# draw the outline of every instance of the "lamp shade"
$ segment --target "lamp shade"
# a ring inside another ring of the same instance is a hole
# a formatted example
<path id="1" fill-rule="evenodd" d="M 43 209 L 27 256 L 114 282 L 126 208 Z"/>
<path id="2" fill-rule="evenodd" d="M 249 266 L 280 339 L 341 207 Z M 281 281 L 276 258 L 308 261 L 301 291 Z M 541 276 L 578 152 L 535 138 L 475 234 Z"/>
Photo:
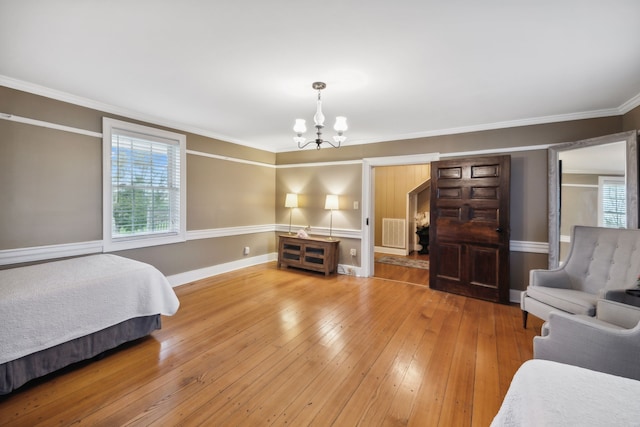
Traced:
<path id="1" fill-rule="evenodd" d="M 306 132 L 307 128 L 306 127 L 306 123 L 304 119 L 296 119 L 295 122 L 293 129 L 296 134 L 300 135 Z"/>
<path id="2" fill-rule="evenodd" d="M 297 194 L 293 193 L 287 193 L 286 196 L 285 203 L 285 207 L 288 208 L 297 208 L 298 206 L 298 201 Z"/>
<path id="3" fill-rule="evenodd" d="M 329 209 L 333 210 L 335 209 L 339 209 L 338 196 L 339 195 L 327 195 L 326 198 L 325 205 L 325 209 Z"/>
<path id="4" fill-rule="evenodd" d="M 341 134 L 349 129 L 346 121 L 346 117 L 342 116 L 338 116 L 337 118 L 336 116 L 336 121 L 333 129 Z"/>

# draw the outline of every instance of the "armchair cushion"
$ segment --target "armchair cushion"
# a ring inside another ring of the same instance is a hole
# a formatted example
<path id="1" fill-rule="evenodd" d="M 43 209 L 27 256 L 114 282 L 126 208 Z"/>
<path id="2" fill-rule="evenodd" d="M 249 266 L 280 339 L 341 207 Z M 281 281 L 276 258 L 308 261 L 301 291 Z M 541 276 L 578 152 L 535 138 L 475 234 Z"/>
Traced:
<path id="1" fill-rule="evenodd" d="M 569 313 L 580 314 L 594 317 L 596 310 L 597 295 L 590 294 L 582 291 L 576 290 L 542 286 L 530 286 L 527 290 L 527 295 L 532 298 L 540 302 Z"/>

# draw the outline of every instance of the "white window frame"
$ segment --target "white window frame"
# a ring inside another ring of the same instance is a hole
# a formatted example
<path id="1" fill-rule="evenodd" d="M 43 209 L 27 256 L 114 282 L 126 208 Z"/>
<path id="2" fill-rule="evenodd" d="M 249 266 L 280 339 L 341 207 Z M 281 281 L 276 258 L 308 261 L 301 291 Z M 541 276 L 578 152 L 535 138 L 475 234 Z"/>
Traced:
<path id="1" fill-rule="evenodd" d="M 622 186 L 625 190 L 625 200 L 626 198 L 626 182 L 624 176 L 598 176 L 598 202 L 597 219 L 599 228 L 604 226 L 604 199 L 603 190 L 605 185 L 613 183 Z M 625 221 L 624 228 L 628 222 L 627 213 L 625 210 Z"/>
<path id="2" fill-rule="evenodd" d="M 102 155 L 103 165 L 103 251 L 108 252 L 182 242 L 186 241 L 186 136 L 182 134 L 103 117 L 103 151 Z M 115 237 L 112 233 L 113 210 L 112 201 L 112 171 L 111 152 L 113 134 L 118 132 L 143 135 L 145 139 L 167 143 L 167 140 L 179 146 L 179 198 L 179 223 L 178 232 L 160 232 L 122 237 Z"/>

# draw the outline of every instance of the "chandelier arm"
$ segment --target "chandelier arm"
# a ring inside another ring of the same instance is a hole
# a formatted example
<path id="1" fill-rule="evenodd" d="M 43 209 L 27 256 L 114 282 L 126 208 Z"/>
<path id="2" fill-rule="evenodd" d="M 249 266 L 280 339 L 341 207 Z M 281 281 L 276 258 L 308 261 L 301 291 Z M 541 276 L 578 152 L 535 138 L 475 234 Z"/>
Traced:
<path id="1" fill-rule="evenodd" d="M 335 148 L 340 148 L 340 143 L 337 144 L 339 145 L 336 145 L 330 141 L 328 140 L 324 140 L 321 142 L 325 143 L 329 143 L 328 144 Z"/>
<path id="2" fill-rule="evenodd" d="M 305 148 L 305 147 L 311 143 L 315 143 L 317 141 L 313 140 L 309 140 L 309 141 L 302 145 L 301 145 L 299 141 L 298 144 L 298 148 L 301 149 Z"/>

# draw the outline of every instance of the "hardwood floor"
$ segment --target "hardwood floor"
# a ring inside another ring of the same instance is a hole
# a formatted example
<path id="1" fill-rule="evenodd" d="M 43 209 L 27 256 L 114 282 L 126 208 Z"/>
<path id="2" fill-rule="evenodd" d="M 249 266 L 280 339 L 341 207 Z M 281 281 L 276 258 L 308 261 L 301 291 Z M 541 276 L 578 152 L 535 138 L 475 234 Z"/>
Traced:
<path id="1" fill-rule="evenodd" d="M 520 309 L 431 290 L 427 287 L 376 278 L 367 279 L 348 276 L 326 276 L 295 270 L 279 270 L 271 263 L 203 280 L 175 288 L 182 304 L 176 316 L 163 318 L 163 329 L 90 363 L 84 363 L 38 381 L 0 399 L 0 426 L 72 425 L 251 426 L 258 425 L 317 426 L 389 426 L 406 425 L 429 426 L 487 426 L 496 413 L 516 369 L 532 355 L 532 339 L 542 323 L 532 318 L 534 328 L 522 329 Z"/>
<path id="2" fill-rule="evenodd" d="M 393 280 L 427 286 L 429 286 L 429 271 L 424 269 L 410 268 L 389 264 L 375 262 L 374 269 L 374 277 Z M 429 261 L 429 254 L 420 254 L 416 251 L 412 251 L 408 256 L 400 258 L 405 258 Z M 374 261 L 384 256 L 396 256 L 394 255 L 388 255 L 381 253 L 374 253 Z"/>

